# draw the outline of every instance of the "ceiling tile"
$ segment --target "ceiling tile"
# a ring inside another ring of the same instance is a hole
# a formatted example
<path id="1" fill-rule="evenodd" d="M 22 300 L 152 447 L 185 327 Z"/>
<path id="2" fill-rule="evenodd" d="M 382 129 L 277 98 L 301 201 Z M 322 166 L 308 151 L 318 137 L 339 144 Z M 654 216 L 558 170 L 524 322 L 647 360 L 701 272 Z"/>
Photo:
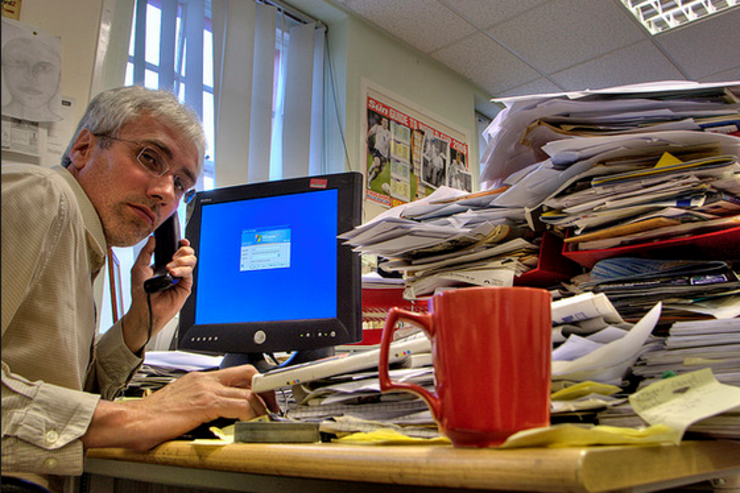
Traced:
<path id="1" fill-rule="evenodd" d="M 539 74 L 488 37 L 482 33 L 477 33 L 431 54 L 434 58 L 461 74 L 479 86 L 494 94 L 538 78 Z"/>
<path id="2" fill-rule="evenodd" d="M 379 26 L 386 31 L 403 40 L 425 53 L 428 53 L 462 38 L 472 33 L 476 30 L 474 26 L 457 15 L 436 0 L 354 0 L 346 2 L 347 6 L 371 22 Z"/>
<path id="3" fill-rule="evenodd" d="M 627 46 L 646 38 L 646 34 L 628 17 L 628 13 L 618 5 L 609 1 L 553 0 L 499 25 L 487 31 L 496 39 L 508 46 L 516 53 L 527 60 L 534 66 L 546 73 L 552 73 L 586 61 L 618 48 Z"/>
<path id="4" fill-rule="evenodd" d="M 444 4 L 481 29 L 487 29 L 495 25 L 512 18 L 550 0 L 519 0 L 515 1 L 485 0 L 439 0 Z"/>
<path id="5" fill-rule="evenodd" d="M 731 70 L 719 73 L 699 79 L 700 82 L 721 82 L 740 81 L 740 67 Z"/>
<path id="6" fill-rule="evenodd" d="M 656 40 L 663 46 L 668 54 L 676 60 L 692 80 L 698 79 L 734 68 L 740 67 L 740 8 L 735 8 L 718 16 L 702 20 L 687 28 L 682 28 L 656 36 Z"/>
<path id="7" fill-rule="evenodd" d="M 676 67 L 649 40 L 645 40 L 565 70 L 551 75 L 552 79 L 566 90 L 571 91 L 587 89 L 593 89 L 660 80 L 682 80 L 686 79 Z"/>

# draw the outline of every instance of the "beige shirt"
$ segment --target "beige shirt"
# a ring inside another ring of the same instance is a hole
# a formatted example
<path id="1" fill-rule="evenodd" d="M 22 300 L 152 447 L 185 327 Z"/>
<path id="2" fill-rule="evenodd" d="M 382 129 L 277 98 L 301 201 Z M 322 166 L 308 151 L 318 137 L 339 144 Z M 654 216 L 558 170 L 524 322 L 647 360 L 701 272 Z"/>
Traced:
<path id="1" fill-rule="evenodd" d="M 124 345 L 120 322 L 96 341 L 96 308 L 94 303 L 93 282 L 105 263 L 106 243 L 101 223 L 93 206 L 74 177 L 63 167 L 49 169 L 31 165 L 2 165 L 2 472 L 26 472 L 56 476 L 79 475 L 83 468 L 84 452 L 80 437 L 86 432 L 99 398 L 113 399 L 122 389 L 141 364 L 141 360 Z"/>

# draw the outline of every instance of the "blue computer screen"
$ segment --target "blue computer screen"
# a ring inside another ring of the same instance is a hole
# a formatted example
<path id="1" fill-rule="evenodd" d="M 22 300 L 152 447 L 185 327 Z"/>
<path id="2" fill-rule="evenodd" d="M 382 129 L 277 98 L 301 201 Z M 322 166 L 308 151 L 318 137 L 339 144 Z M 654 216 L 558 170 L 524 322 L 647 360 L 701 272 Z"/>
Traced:
<path id="1" fill-rule="evenodd" d="M 202 205 L 197 276 L 196 282 L 198 293 L 195 305 L 195 323 L 200 324 L 220 324 L 332 318 L 337 316 L 337 251 L 338 193 L 336 189 Z"/>

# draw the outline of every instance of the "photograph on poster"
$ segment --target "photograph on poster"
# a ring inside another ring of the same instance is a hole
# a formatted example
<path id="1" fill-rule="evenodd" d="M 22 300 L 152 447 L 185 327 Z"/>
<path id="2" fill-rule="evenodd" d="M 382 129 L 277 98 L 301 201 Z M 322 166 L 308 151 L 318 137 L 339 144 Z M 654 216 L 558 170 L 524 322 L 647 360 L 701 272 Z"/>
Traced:
<path id="1" fill-rule="evenodd" d="M 449 153 L 450 147 L 449 142 L 431 135 L 425 135 L 424 148 L 422 163 L 422 182 L 426 185 L 436 189 L 440 186 L 446 184 L 447 172 L 447 166 L 449 162 Z"/>
<path id="2" fill-rule="evenodd" d="M 388 98 L 368 93 L 366 101 L 366 114 L 365 157 L 367 176 L 366 197 L 371 201 L 383 206 L 392 207 L 425 197 L 441 186 L 447 186 L 472 193 L 473 182 L 469 167 L 468 148 L 465 138 L 435 121 Z"/>
<path id="3" fill-rule="evenodd" d="M 52 122 L 61 120 L 61 38 L 49 36 L 40 33 L 22 23 L 6 18 L 2 18 L 2 116 L 35 122 Z"/>

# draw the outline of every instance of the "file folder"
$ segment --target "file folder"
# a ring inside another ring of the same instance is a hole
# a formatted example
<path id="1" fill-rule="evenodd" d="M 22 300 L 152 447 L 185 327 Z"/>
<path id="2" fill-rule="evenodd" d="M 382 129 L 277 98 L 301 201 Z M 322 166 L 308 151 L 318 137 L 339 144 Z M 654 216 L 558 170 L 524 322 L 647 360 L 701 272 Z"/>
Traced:
<path id="1" fill-rule="evenodd" d="M 716 260 L 729 260 L 740 259 L 740 227 L 737 227 L 693 236 L 668 239 L 651 243 L 630 245 L 606 249 L 578 251 L 576 245 L 564 244 L 562 252 L 563 256 L 576 262 L 581 265 L 590 269 L 600 260 L 620 256 L 630 256 L 660 259 L 694 259 L 698 258 Z"/>

